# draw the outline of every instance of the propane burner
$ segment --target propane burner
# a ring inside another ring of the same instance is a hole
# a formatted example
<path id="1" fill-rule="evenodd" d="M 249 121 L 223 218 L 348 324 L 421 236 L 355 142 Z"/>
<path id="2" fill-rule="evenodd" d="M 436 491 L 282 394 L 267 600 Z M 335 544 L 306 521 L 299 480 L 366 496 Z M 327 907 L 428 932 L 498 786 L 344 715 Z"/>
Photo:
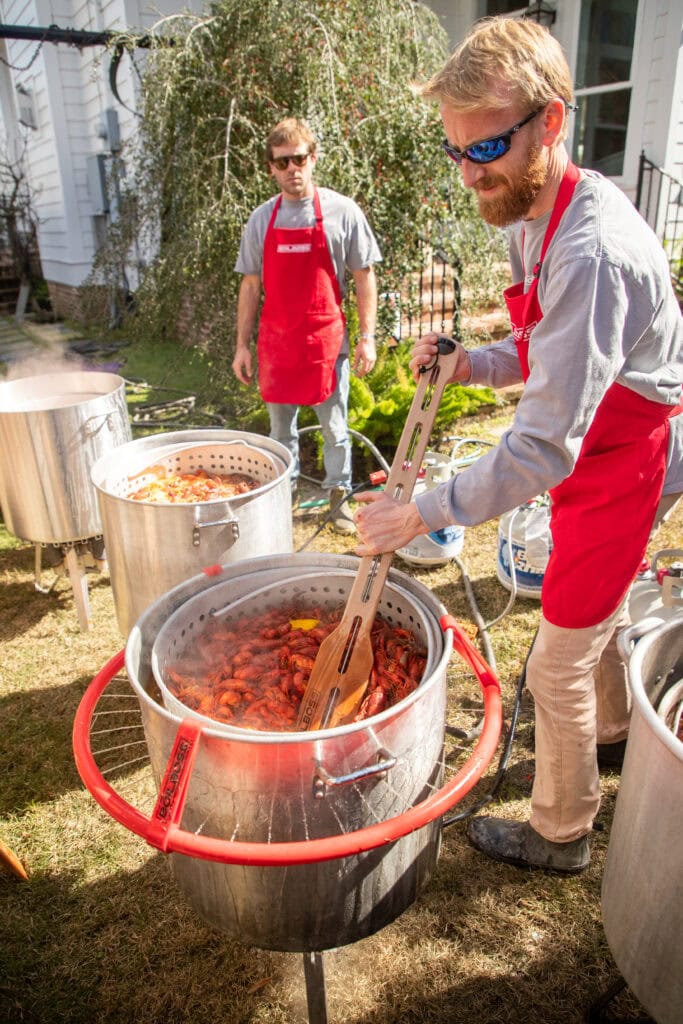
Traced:
<path id="1" fill-rule="evenodd" d="M 97 536 L 77 542 L 51 543 L 35 543 L 34 582 L 35 591 L 45 594 L 51 593 L 60 578 L 68 574 L 72 588 L 80 627 L 84 632 L 92 627 L 86 573 L 99 573 L 106 572 L 108 568 L 103 536 Z M 54 575 L 52 582 L 47 586 L 42 585 L 42 575 L 43 567 L 51 570 Z"/>

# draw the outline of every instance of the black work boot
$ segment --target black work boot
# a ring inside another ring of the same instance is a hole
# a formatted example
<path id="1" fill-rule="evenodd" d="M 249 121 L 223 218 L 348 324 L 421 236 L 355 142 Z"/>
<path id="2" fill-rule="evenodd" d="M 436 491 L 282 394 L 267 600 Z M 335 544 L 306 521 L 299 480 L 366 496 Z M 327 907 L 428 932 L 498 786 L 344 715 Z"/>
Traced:
<path id="1" fill-rule="evenodd" d="M 625 739 L 614 743 L 604 744 L 597 744 L 597 763 L 600 770 L 610 771 L 617 774 L 621 772 L 623 765 L 627 741 Z"/>
<path id="2" fill-rule="evenodd" d="M 588 835 L 565 843 L 554 842 L 547 840 L 534 830 L 528 822 L 520 822 L 491 817 L 478 817 L 470 820 L 467 831 L 468 837 L 472 845 L 492 859 L 528 869 L 540 869 L 557 873 L 576 874 L 586 870 L 590 861 L 590 849 Z"/>
<path id="3" fill-rule="evenodd" d="M 331 512 L 330 519 L 332 527 L 336 532 L 345 533 L 355 533 L 356 529 L 353 514 L 347 500 L 347 493 L 343 487 L 336 487 L 331 489 L 329 499 Z"/>

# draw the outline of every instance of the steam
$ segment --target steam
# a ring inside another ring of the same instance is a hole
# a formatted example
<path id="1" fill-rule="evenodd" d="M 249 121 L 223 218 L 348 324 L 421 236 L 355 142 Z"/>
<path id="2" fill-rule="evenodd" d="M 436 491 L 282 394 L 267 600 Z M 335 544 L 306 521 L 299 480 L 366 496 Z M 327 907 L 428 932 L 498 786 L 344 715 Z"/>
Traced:
<path id="1" fill-rule="evenodd" d="M 69 372 L 79 372 L 89 369 L 88 365 L 81 355 L 64 350 L 60 345 L 52 344 L 38 347 L 30 354 L 7 364 L 7 371 L 2 380 L 9 382 L 29 377 L 51 375 Z"/>

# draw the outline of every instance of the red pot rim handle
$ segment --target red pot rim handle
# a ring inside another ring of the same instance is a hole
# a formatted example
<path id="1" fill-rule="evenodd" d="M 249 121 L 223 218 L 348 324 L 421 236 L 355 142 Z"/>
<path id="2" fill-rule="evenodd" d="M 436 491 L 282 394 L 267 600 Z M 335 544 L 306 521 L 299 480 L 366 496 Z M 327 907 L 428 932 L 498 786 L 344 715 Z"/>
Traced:
<path id="1" fill-rule="evenodd" d="M 480 737 L 467 762 L 449 782 L 425 800 L 392 818 L 350 833 L 302 841 L 266 843 L 227 840 L 184 831 L 180 825 L 195 756 L 203 735 L 202 727 L 187 718 L 179 726 L 152 815 L 147 817 L 122 798 L 103 777 L 94 759 L 90 745 L 90 726 L 97 704 L 105 689 L 124 666 L 124 650 L 114 656 L 92 680 L 78 707 L 73 726 L 73 748 L 77 770 L 86 787 L 94 798 L 111 817 L 158 849 L 217 862 L 258 866 L 283 866 L 312 863 L 356 855 L 393 842 L 442 816 L 470 791 L 483 775 L 496 750 L 502 725 L 502 703 L 499 684 L 491 670 L 453 619 L 446 615 L 441 621 L 442 629 L 452 629 L 456 649 L 470 665 L 479 679 L 484 700 L 484 723 Z"/>

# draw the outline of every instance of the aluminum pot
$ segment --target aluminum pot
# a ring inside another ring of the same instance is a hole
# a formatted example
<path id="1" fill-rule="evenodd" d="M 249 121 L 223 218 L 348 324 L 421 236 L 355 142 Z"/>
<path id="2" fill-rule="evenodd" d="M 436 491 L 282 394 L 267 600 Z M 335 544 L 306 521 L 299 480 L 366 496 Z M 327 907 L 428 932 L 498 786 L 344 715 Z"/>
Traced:
<path id="1" fill-rule="evenodd" d="M 433 667 L 414 692 L 399 704 L 366 721 L 312 733 L 259 733 L 248 730 L 205 730 L 193 772 L 182 827 L 223 838 L 268 843 L 308 840 L 354 831 L 402 813 L 438 788 L 441 784 L 446 692 L 446 666 L 451 650 L 451 636 L 438 626 L 445 609 L 422 584 L 396 570 L 390 570 L 378 610 L 410 628 L 414 622 L 427 621 L 425 642 Z M 327 861 L 281 867 L 217 863 L 176 853 L 170 854 L 175 878 L 186 898 L 204 920 L 250 945 L 285 951 L 320 951 L 349 943 L 374 933 L 400 915 L 413 901 L 435 868 L 440 844 L 440 823 L 438 819 L 394 842 L 360 854 Z M 215 590 L 217 604 L 224 604 L 226 590 L 237 600 L 266 583 L 317 573 L 333 582 L 357 569 L 358 560 L 350 556 L 299 553 L 246 560 L 235 566 L 225 566 L 218 580 L 202 575 L 185 582 L 152 604 L 132 628 L 125 650 L 126 670 L 139 699 L 152 768 L 159 785 L 181 720 L 162 705 L 153 677 L 151 659 L 155 639 L 171 614 L 201 597 L 205 605 Z"/>
<path id="2" fill-rule="evenodd" d="M 620 650 L 627 661 L 633 707 L 626 752 L 604 871 L 602 890 L 602 916 L 607 939 L 622 976 L 644 1007 L 658 1024 L 680 1024 L 683 1001 L 683 974 L 680 969 L 683 944 L 683 745 L 656 712 L 683 677 L 683 617 L 681 613 L 647 632 L 633 644 L 639 633 L 638 623 L 619 636 Z"/>
<path id="3" fill-rule="evenodd" d="M 125 397 L 125 381 L 116 374 L 94 371 L 67 372 L 38 375 L 0 383 L 0 502 L 7 527 L 17 537 L 37 543 L 50 544 L 70 543 L 99 536 L 102 532 L 97 496 L 90 479 L 91 469 L 100 457 L 131 440 L 131 430 Z"/>
<path id="4" fill-rule="evenodd" d="M 292 457 L 285 447 L 269 437 L 230 430 L 206 429 L 156 434 L 130 442 L 100 459 L 92 469 L 92 478 L 98 497 L 117 619 L 122 634 L 126 637 L 141 614 L 161 595 L 211 565 L 231 563 L 258 555 L 292 552 L 291 483 Z M 247 473 L 258 479 L 258 488 L 234 498 L 193 503 L 161 504 L 129 498 L 145 477 L 145 471 L 151 464 L 174 465 L 184 472 L 186 459 L 191 467 L 208 469 Z"/>

